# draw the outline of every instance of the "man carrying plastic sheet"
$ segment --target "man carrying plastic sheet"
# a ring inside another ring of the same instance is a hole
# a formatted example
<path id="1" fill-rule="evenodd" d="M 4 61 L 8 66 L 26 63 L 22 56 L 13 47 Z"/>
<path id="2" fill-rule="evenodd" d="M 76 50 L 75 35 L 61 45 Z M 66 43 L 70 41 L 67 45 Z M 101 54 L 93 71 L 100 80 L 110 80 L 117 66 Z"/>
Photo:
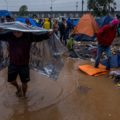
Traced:
<path id="1" fill-rule="evenodd" d="M 10 63 L 8 67 L 8 82 L 9 82 L 14 86 L 15 86 L 17 90 L 16 95 L 20 97 L 22 96 L 24 97 L 26 96 L 27 88 L 27 84 L 29 80 L 30 82 L 29 69 L 29 63 L 30 51 L 31 43 L 34 42 L 39 42 L 43 40 L 49 39 L 50 36 L 52 32 L 44 33 L 45 34 L 40 34 L 25 32 L 13 31 L 9 31 L 11 32 L 1 33 L 0 34 L 0 40 L 7 41 L 9 45 L 9 49 Z M 17 76 L 18 75 L 19 75 L 22 83 L 22 87 L 19 86 L 16 80 Z"/>
<path id="2" fill-rule="evenodd" d="M 111 55 L 110 46 L 112 43 L 115 37 L 116 37 L 117 27 L 120 22 L 119 20 L 115 19 L 113 20 L 112 20 L 110 24 L 104 26 L 100 29 L 96 35 L 97 36 L 98 44 L 97 56 L 96 58 L 95 67 L 98 68 L 101 56 L 103 52 L 105 52 L 107 56 L 108 60 L 106 68 L 108 70 L 110 70 L 110 61 Z"/>

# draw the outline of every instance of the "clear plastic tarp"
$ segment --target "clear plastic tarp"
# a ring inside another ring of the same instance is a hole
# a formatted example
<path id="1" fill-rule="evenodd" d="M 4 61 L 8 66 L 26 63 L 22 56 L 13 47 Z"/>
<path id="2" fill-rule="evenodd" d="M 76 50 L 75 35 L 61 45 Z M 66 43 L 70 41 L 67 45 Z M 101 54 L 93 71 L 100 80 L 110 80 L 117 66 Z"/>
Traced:
<path id="1" fill-rule="evenodd" d="M 48 75 L 46 76 L 50 77 L 54 79 L 57 79 L 58 76 L 64 64 L 64 63 L 61 56 L 66 50 L 66 49 L 61 43 L 58 37 L 54 34 L 53 34 L 49 40 L 45 40 L 41 42 L 37 42 L 36 44 L 36 42 L 32 43 L 31 47 L 30 56 L 30 65 L 31 69 L 33 69 L 41 73 L 41 74 Z M 8 44 L 5 42 L 0 41 L 0 70 L 1 70 L 5 67 L 7 67 L 9 63 L 9 59 Z"/>

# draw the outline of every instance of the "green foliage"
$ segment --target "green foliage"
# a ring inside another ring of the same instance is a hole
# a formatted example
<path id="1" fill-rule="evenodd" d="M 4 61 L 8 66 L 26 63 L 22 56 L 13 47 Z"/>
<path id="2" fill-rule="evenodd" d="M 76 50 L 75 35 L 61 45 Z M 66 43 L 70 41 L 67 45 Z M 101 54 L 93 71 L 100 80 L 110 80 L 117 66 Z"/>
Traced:
<path id="1" fill-rule="evenodd" d="M 22 5 L 19 10 L 19 15 L 24 17 L 28 15 L 28 7 L 26 5 Z"/>
<path id="2" fill-rule="evenodd" d="M 100 16 L 105 15 L 109 13 L 113 13 L 114 12 L 116 8 L 116 4 L 115 0 L 87 0 L 87 6 L 89 10 L 93 12 L 94 15 Z"/>

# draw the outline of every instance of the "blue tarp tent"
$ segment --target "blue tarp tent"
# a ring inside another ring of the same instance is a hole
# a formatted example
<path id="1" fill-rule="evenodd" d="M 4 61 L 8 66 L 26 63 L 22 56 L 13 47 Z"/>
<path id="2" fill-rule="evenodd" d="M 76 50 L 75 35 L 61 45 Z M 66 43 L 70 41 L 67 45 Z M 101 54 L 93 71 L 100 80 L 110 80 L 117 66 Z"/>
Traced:
<path id="1" fill-rule="evenodd" d="M 34 22 L 36 21 L 31 18 L 27 18 L 19 17 L 15 19 L 17 20 L 15 21 L 21 21 L 19 22 L 25 23 L 25 20 L 28 19 L 29 19 L 30 22 L 32 26 L 37 26 L 36 22 Z"/>
<path id="2" fill-rule="evenodd" d="M 78 24 L 79 20 L 80 19 L 75 19 L 77 20 L 73 20 L 73 27 L 74 27 Z"/>
<path id="3" fill-rule="evenodd" d="M 67 20 L 67 24 L 70 25 L 70 23 L 72 27 L 75 27 L 78 23 L 80 19 L 78 18 L 68 18 Z"/>
<path id="4" fill-rule="evenodd" d="M 112 56 L 111 57 L 110 61 L 110 65 L 113 69 L 114 68 L 120 67 L 120 53 Z M 101 61 L 102 64 L 106 66 L 107 66 L 107 59 L 103 59 L 105 60 Z"/>
<path id="5" fill-rule="evenodd" d="M 113 17 L 109 16 L 103 16 L 105 17 L 97 18 L 96 19 L 97 24 L 98 22 L 99 27 L 103 27 L 105 25 L 109 24 L 113 19 Z"/>
<path id="6" fill-rule="evenodd" d="M 0 17 L 4 16 L 2 17 L 7 16 L 11 16 L 11 13 L 9 11 L 5 10 L 0 10 Z"/>

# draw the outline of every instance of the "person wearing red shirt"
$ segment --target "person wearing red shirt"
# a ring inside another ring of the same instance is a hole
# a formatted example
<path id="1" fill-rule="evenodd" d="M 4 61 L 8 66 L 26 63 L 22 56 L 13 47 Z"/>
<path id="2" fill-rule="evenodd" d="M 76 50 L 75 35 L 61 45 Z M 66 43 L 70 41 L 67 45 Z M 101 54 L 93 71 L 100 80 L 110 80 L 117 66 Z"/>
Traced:
<path id="1" fill-rule="evenodd" d="M 113 20 L 112 20 L 110 24 L 103 26 L 98 32 L 97 34 L 96 32 L 96 36 L 98 41 L 98 46 L 97 55 L 95 63 L 95 67 L 98 68 L 101 56 L 103 52 L 105 52 L 107 56 L 108 59 L 106 60 L 108 60 L 106 68 L 106 70 L 110 70 L 110 62 L 111 54 L 110 45 L 111 45 L 113 41 L 116 36 L 117 28 L 117 26 L 120 22 L 119 20 L 115 19 Z"/>

